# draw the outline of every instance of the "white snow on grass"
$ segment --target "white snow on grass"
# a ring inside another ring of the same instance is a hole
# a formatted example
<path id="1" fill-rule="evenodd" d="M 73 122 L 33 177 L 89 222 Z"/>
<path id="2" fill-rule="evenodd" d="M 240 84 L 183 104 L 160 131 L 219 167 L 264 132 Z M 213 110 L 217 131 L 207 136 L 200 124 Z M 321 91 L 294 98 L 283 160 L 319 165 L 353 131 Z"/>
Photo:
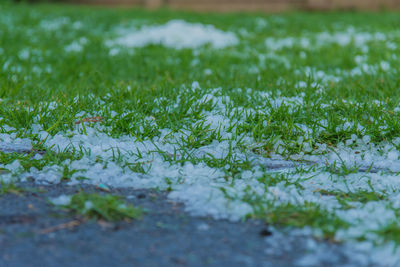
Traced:
<path id="1" fill-rule="evenodd" d="M 299 37 L 288 36 L 276 37 L 269 37 L 265 39 L 265 45 L 269 51 L 278 51 L 286 49 L 290 49 L 297 47 L 303 50 L 309 50 L 311 51 L 317 49 L 330 48 L 334 45 L 341 47 L 347 47 L 351 46 L 357 48 L 363 53 L 368 53 L 370 48 L 370 44 L 376 42 L 383 42 L 387 44 L 388 49 L 393 50 L 398 49 L 394 39 L 398 38 L 398 32 L 368 32 L 362 31 L 353 27 L 349 27 L 342 31 L 311 33 L 304 33 Z"/>
<path id="2" fill-rule="evenodd" d="M 128 107 L 122 112 L 109 103 L 115 100 L 108 94 L 102 96 L 86 95 L 93 107 L 79 106 L 80 110 L 71 116 L 77 121 L 93 117 L 102 117 L 99 121 L 64 125 L 65 132 L 54 132 L 64 120 L 57 121 L 54 127 L 45 127 L 47 118 L 45 112 L 26 109 L 30 112 L 40 112 L 28 124 L 27 129 L 16 129 L 5 125 L 9 120 L 11 125 L 21 125 L 8 118 L 1 118 L 0 137 L 0 181 L 34 181 L 39 184 L 56 184 L 62 182 L 73 185 L 83 183 L 104 187 L 152 188 L 169 191 L 169 199 L 182 202 L 189 214 L 238 221 L 249 215 L 265 218 L 270 214 L 277 214 L 287 206 L 301 208 L 311 204 L 322 210 L 321 217 L 327 214 L 345 223 L 332 226 L 330 238 L 340 242 L 341 252 L 330 258 L 332 244 L 328 242 L 317 242 L 315 238 L 326 238 L 323 226 L 311 227 L 308 221 L 303 228 L 271 228 L 273 235 L 266 239 L 266 254 L 289 253 L 288 239 L 305 238 L 307 253 L 295 263 L 300 266 L 338 265 L 344 252 L 350 259 L 350 266 L 400 266 L 400 249 L 395 243 L 400 225 L 400 134 L 396 135 L 393 118 L 399 115 L 400 107 L 383 101 L 356 102 L 323 97 L 337 84 L 369 76 L 385 75 L 382 80 L 389 80 L 391 75 L 396 75 L 399 32 L 344 26 L 341 22 L 330 30 L 315 32 L 304 30 L 294 33 L 286 32 L 284 27 L 268 27 L 273 24 L 283 25 L 287 22 L 282 17 L 256 18 L 254 32 L 244 25 L 233 32 L 221 30 L 212 25 L 175 20 L 159 25 L 151 24 L 151 20 L 134 20 L 127 26 L 119 26 L 104 40 L 111 58 L 127 53 L 132 55 L 139 51 L 132 49 L 155 45 L 176 49 L 194 49 L 191 65 L 195 71 L 211 77 L 220 70 L 212 65 L 203 65 L 200 48 L 221 49 L 239 44 L 241 39 L 245 45 L 219 53 L 247 61 L 236 67 L 260 81 L 266 72 L 285 70 L 295 77 L 282 75 L 275 85 L 283 90 L 285 97 L 278 91 L 259 91 L 246 88 L 226 90 L 221 88 L 202 88 L 196 81 L 189 87 L 182 86 L 177 97 L 167 96 L 154 99 L 151 109 L 145 112 Z M 25 81 L 31 73 L 37 75 L 59 71 L 52 65 L 39 65 L 47 58 L 47 52 L 22 46 L 14 57 L 10 57 L 0 47 L 0 55 L 7 56 L 1 68 L 10 73 L 13 81 L 26 72 Z M 84 28 L 85 24 L 66 17 L 48 17 L 37 25 L 37 29 L 57 36 L 65 29 L 72 28 L 62 48 L 66 54 L 91 53 L 92 38 L 78 36 L 78 30 Z M 181 129 L 162 128 L 160 117 L 165 113 L 184 112 L 182 121 L 178 118 L 171 119 L 172 124 L 177 123 Z M 362 105 L 375 108 L 378 115 L 354 116 L 340 112 L 345 103 L 355 114 L 365 114 Z M 338 52 L 345 49 L 350 51 L 344 62 L 330 62 L 332 55 L 323 57 L 325 51 Z M 0 17 L 0 23 L 12 28 L 18 20 L 6 14 Z M 49 200 L 58 205 L 68 204 L 71 198 L 65 194 Z M 56 115 L 59 103 L 42 103 L 44 109 Z M 34 148 L 43 147 L 56 153 L 35 153 Z M 211 106 L 192 116 L 205 102 Z M 289 91 L 291 86 L 304 93 L 293 95 Z M 172 65 L 181 59 L 168 57 L 167 62 Z M 376 46 L 388 50 L 378 56 Z M 124 130 L 114 129 L 122 121 Z M 326 218 L 321 218 L 322 224 L 330 226 Z M 314 60 L 315 55 L 320 55 L 321 64 Z M 103 25 L 98 31 L 104 38 Z M 328 116 L 336 111 L 335 120 Z M 390 119 L 378 114 L 390 114 Z M 37 38 L 30 29 L 27 33 Z M 208 226 L 198 226 L 205 231 Z M 316 116 L 310 112 L 315 108 Z"/>
<path id="3" fill-rule="evenodd" d="M 216 160 L 228 157 L 230 161 L 242 162 L 247 158 L 251 163 L 251 170 L 239 170 L 239 176 L 234 179 L 226 177 L 226 171 L 236 163 L 228 164 L 222 167 L 210 167 L 204 161 L 194 164 L 188 161 L 182 164 L 167 159 L 185 157 L 184 153 L 180 150 L 182 139 L 191 132 L 184 129 L 176 133 L 168 129 L 160 129 L 161 135 L 150 140 L 140 141 L 132 136 L 111 137 L 100 124 L 87 125 L 83 131 L 82 124 L 78 124 L 73 131 L 58 133 L 52 136 L 45 132 L 37 124 L 32 127 L 32 134 L 37 134 L 46 147 L 57 152 L 70 151 L 74 149 L 86 151 L 83 157 L 74 161 L 67 160 L 61 164 L 46 166 L 41 170 L 32 167 L 27 171 L 23 171 L 17 159 L 9 164 L 0 164 L 0 168 L 8 169 L 9 173 L 2 175 L 2 179 L 10 181 L 17 178 L 22 181 L 34 178 L 37 183 L 46 184 L 59 183 L 64 177 L 64 165 L 75 171 L 70 178 L 69 184 L 87 183 L 96 185 L 103 184 L 116 187 L 171 189 L 170 198 L 185 203 L 186 210 L 192 214 L 201 216 L 210 215 L 218 219 L 240 220 L 253 212 L 253 207 L 245 200 L 247 196 L 257 197 L 272 209 L 288 204 L 301 206 L 307 203 L 313 203 L 350 224 L 350 228 L 337 230 L 334 237 L 340 241 L 352 242 L 366 237 L 366 244 L 379 244 L 366 251 L 363 260 L 375 264 L 375 258 L 368 254 L 386 255 L 389 263 L 400 259 L 399 253 L 387 256 L 388 247 L 393 248 L 393 243 L 387 243 L 375 232 L 386 227 L 398 219 L 392 208 L 400 208 L 400 178 L 396 172 L 400 170 L 399 153 L 394 145 L 400 142 L 396 139 L 391 143 L 372 144 L 368 135 L 360 136 L 354 135 L 344 143 L 339 143 L 336 148 L 327 149 L 326 145 L 317 143 L 314 150 L 309 145 L 308 140 L 313 130 L 317 134 L 326 122 L 321 122 L 321 128 L 310 129 L 307 125 L 298 124 L 296 128 L 304 134 L 292 145 L 304 147 L 300 153 L 290 155 L 289 159 L 301 162 L 296 164 L 286 158 L 282 140 L 277 140 L 268 158 L 252 152 L 255 142 L 251 132 L 234 137 L 236 126 L 244 123 L 251 114 L 267 114 L 282 106 L 288 107 L 287 112 L 292 113 L 304 105 L 304 94 L 293 97 L 273 97 L 270 93 L 245 90 L 248 96 L 270 104 L 246 108 L 237 106 L 221 88 L 209 89 L 202 89 L 197 82 L 190 88 L 182 89 L 181 95 L 201 92 L 198 100 L 193 103 L 193 107 L 210 100 L 214 107 L 211 111 L 203 111 L 202 117 L 212 130 L 219 130 L 223 139 L 189 150 L 191 157 L 198 159 L 209 158 Z M 354 200 L 351 208 L 342 208 L 340 201 L 332 195 L 319 193 L 323 190 L 347 193 L 368 192 L 384 195 L 386 199 L 364 203 Z M 11 127 L 5 127 L 8 131 L 0 136 L 3 143 L 22 144 L 28 147 L 27 141 L 18 139 Z M 335 168 L 360 166 L 361 172 L 338 174 L 330 173 L 325 169 L 331 165 Z M 260 179 L 266 175 L 284 175 L 286 179 L 269 186 L 264 185 Z M 142 173 L 131 169 L 129 164 L 138 164 L 147 171 Z M 307 168 L 314 164 L 314 169 L 305 173 L 299 172 L 299 168 Z M 172 109 L 179 104 L 179 95 L 176 102 L 172 101 L 168 108 Z M 242 139 L 242 146 L 249 149 L 242 149 L 237 146 L 237 139 Z M 311 229 L 314 235 L 320 236 L 320 229 Z M 371 173 L 364 172 L 371 166 L 377 172 Z M 343 127 L 353 127 L 352 123 L 344 122 Z M 167 100 L 158 98 L 154 103 Z M 107 104 L 103 102 L 103 107 L 107 109 Z"/>
<path id="4" fill-rule="evenodd" d="M 163 25 L 153 26 L 145 26 L 138 30 L 134 30 L 116 39 L 107 42 L 108 46 L 113 46 L 117 45 L 129 47 L 142 47 L 153 44 L 154 45 L 162 45 L 171 48 L 179 49 L 190 48 L 194 49 L 209 44 L 213 48 L 217 49 L 226 47 L 236 45 L 239 41 L 235 34 L 231 32 L 225 32 L 216 28 L 212 25 L 205 25 L 198 23 L 189 23 L 182 20 L 172 20 Z"/>
<path id="5" fill-rule="evenodd" d="M 68 45 L 64 47 L 65 52 L 69 53 L 72 52 L 82 52 L 84 48 L 84 47 L 88 42 L 88 41 L 85 37 L 81 37 L 79 40 L 75 41 Z"/>

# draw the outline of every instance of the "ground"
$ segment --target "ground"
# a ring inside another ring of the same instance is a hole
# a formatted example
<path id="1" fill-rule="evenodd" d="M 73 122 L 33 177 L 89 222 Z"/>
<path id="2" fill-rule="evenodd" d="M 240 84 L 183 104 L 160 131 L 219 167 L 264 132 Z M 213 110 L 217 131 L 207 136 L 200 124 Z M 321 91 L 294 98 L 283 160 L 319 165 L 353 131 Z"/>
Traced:
<path id="1" fill-rule="evenodd" d="M 238 240 L 257 239 L 261 247 L 249 257 L 257 263 L 265 256 L 270 260 L 298 236 L 302 236 L 308 254 L 292 252 L 285 263 L 322 266 L 334 247 L 333 264 L 347 263 L 354 266 L 399 266 L 400 219 L 400 90 L 399 66 L 400 16 L 393 12 L 361 13 L 332 12 L 328 13 L 242 14 L 196 13 L 166 10 L 117 9 L 55 5 L 39 5 L 13 4 L 8 1 L 0 3 L 0 200 L 23 205 L 31 196 L 25 185 L 46 187 L 49 192 L 38 196 L 49 202 L 47 208 L 69 213 L 80 220 L 93 220 L 79 226 L 50 232 L 71 234 L 86 228 L 101 229 L 95 221 L 131 221 L 127 229 L 137 231 L 135 227 L 153 216 L 123 193 L 121 198 L 111 196 L 112 190 L 144 190 L 160 192 L 160 210 L 166 200 L 179 203 L 180 214 L 194 224 L 205 220 L 226 230 L 243 229 L 232 241 L 232 253 Z M 267 225 L 271 235 L 264 240 L 246 230 L 251 224 Z M 103 194 L 72 192 L 68 187 L 101 188 Z M 185 228 L 180 228 L 175 238 L 185 238 Z M 1 238 L 12 240 L 6 232 Z M 46 226 L 58 225 L 62 219 Z M 26 219 L 18 214 L 16 221 Z M 223 235 L 224 231 L 218 230 L 215 235 Z M 35 227 L 23 222 L 23 227 Z"/>
<path id="2" fill-rule="evenodd" d="M 61 266 L 107 266 L 111 265 L 124 266 L 138 265 L 144 266 L 303 266 L 300 260 L 310 253 L 307 249 L 307 239 L 300 235 L 294 235 L 289 232 L 282 232 L 280 236 L 276 236 L 269 230 L 270 226 L 260 221 L 232 222 L 204 217 L 194 217 L 184 212 L 182 205 L 169 201 L 165 193 L 152 190 L 113 189 L 109 193 L 127 197 L 130 203 L 143 208 L 146 212 L 142 219 L 129 222 L 121 222 L 111 223 L 107 222 L 85 221 L 65 212 L 61 212 L 48 203 L 47 199 L 59 196 L 61 194 L 71 194 L 83 191 L 104 194 L 106 193 L 93 186 L 72 186 L 61 185 L 46 187 L 39 187 L 31 182 L 19 185 L 32 191 L 21 195 L 11 194 L 1 198 L 2 215 L 0 219 L 1 230 L 0 243 L 1 247 L 0 256 L 2 264 L 9 266 L 54 266 L 55 261 Z M 334 266 L 353 263 L 341 250 L 341 245 L 318 241 L 331 255 L 320 262 L 325 266 Z M 270 240 L 283 246 L 279 250 L 269 244 Z"/>

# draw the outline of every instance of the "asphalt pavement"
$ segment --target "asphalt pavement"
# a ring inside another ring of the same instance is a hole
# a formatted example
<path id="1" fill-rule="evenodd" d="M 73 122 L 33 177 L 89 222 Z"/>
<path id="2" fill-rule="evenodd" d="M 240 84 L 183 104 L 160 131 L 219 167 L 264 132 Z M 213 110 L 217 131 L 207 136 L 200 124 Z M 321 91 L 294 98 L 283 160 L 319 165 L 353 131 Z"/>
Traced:
<path id="1" fill-rule="evenodd" d="M 110 188 L 111 192 L 105 192 L 98 188 L 86 185 L 74 186 L 63 185 L 39 186 L 32 183 L 24 183 L 19 185 L 25 188 L 34 189 L 19 195 L 10 194 L 0 195 L 0 267 L 39 266 L 43 267 L 64 266 L 337 266 L 352 265 L 352 259 L 348 258 L 340 245 L 321 240 L 315 241 L 318 247 L 323 247 L 326 255 L 314 255 L 309 245 L 309 238 L 294 236 L 283 230 L 278 234 L 262 221 L 252 220 L 240 222 L 231 222 L 224 220 L 215 220 L 209 217 L 193 217 L 186 213 L 182 204 L 171 202 L 167 197 L 167 192 L 158 192 L 154 190 L 139 190 Z M 103 194 L 110 193 L 124 197 L 126 201 L 145 210 L 143 217 L 138 220 L 113 223 L 89 220 L 73 215 L 50 204 L 48 199 L 62 195 L 76 193 L 81 190 Z"/>

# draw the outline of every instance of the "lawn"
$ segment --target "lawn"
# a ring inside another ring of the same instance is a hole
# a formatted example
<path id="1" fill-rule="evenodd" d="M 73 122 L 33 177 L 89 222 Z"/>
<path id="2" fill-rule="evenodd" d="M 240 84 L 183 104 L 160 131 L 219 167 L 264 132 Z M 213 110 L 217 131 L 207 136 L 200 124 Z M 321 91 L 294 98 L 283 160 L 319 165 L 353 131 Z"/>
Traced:
<path id="1" fill-rule="evenodd" d="M 111 9 L 50 5 L 27 6 L 2 3 L 0 7 L 0 179 L 3 186 L 20 192 L 16 186 L 7 185 L 29 180 L 42 184 L 66 183 L 71 184 L 86 183 L 103 186 L 159 189 L 170 191 L 170 198 L 184 203 L 188 212 L 194 215 L 205 215 L 233 220 L 260 219 L 276 227 L 292 227 L 311 234 L 315 238 L 346 244 L 364 253 L 367 259 L 392 266 L 400 261 L 398 246 L 400 242 L 400 77 L 400 17 L 398 13 L 290 13 L 270 15 L 266 14 L 203 14 L 165 10 Z"/>

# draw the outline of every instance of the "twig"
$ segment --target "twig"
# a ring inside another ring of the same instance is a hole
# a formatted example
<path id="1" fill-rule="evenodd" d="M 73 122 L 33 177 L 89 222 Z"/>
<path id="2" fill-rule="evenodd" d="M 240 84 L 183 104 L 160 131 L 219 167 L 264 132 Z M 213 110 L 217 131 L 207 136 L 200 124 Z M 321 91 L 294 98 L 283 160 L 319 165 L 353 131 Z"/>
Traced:
<path id="1" fill-rule="evenodd" d="M 51 227 L 43 229 L 39 232 L 42 234 L 45 234 L 56 231 L 63 229 L 66 229 L 73 228 L 81 224 L 82 222 L 78 220 L 74 220 L 69 222 L 61 224 Z"/>

